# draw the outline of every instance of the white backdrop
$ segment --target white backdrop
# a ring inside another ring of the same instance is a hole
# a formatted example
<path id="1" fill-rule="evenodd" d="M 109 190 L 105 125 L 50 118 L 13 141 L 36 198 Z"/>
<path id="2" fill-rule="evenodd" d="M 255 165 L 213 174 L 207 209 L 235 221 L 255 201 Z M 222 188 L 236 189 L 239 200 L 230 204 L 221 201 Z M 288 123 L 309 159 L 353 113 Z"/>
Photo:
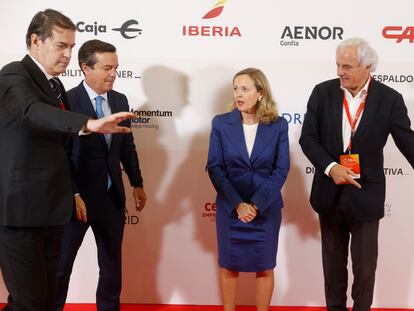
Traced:
<path id="1" fill-rule="evenodd" d="M 50 7 L 66 13 L 78 25 L 77 44 L 71 64 L 62 80 L 68 90 L 82 80 L 76 61 L 78 48 L 84 41 L 95 38 L 113 43 L 118 49 L 120 67 L 115 89 L 126 94 L 137 117 L 133 125 L 148 201 L 144 212 L 137 214 L 132 203 L 131 189 L 127 190 L 129 211 L 123 248 L 123 282 L 122 303 L 220 304 L 217 268 L 214 205 L 215 193 L 205 169 L 211 118 L 216 114 L 224 112 L 232 94 L 231 79 L 236 72 L 246 67 L 258 67 L 264 71 L 269 80 L 280 111 L 289 122 L 289 130 L 292 167 L 284 189 L 285 203 L 276 270 L 276 288 L 271 305 L 324 305 L 324 299 L 318 219 L 308 203 L 313 168 L 301 152 L 298 142 L 307 100 L 314 84 L 336 76 L 335 49 L 340 40 L 353 36 L 364 37 L 378 50 L 380 63 L 374 77 L 403 93 L 410 116 L 414 117 L 413 49 L 414 33 L 412 14 L 414 7 L 412 0 L 377 1 L 277 0 L 227 0 L 219 17 L 202 19 L 216 4 L 215 0 L 192 1 L 188 0 L 59 1 L 45 0 L 39 1 L 17 0 L 0 2 L 0 29 L 3 42 L 0 54 L 0 67 L 25 55 L 25 33 L 31 17 L 38 11 Z M 398 151 L 391 138 L 385 149 L 387 184 L 385 216 L 380 225 L 380 247 L 374 303 L 376 307 L 414 308 L 414 240 L 412 192 L 413 178 L 412 168 Z M 93 236 L 89 232 L 78 255 L 70 285 L 68 302 L 93 302 L 98 274 Z M 254 304 L 254 277 L 246 274 L 241 277 L 238 304 Z M 116 31 L 129 21 L 138 32 Z M 0 281 L 0 301 L 6 301 L 7 291 Z"/>

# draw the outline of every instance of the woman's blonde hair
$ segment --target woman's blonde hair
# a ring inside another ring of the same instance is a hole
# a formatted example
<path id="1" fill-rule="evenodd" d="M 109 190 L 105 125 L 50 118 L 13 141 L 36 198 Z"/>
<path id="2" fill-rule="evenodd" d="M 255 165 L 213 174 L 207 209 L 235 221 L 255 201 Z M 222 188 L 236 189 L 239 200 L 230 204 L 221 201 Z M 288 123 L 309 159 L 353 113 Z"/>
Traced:
<path id="1" fill-rule="evenodd" d="M 266 124 L 276 120 L 278 117 L 278 112 L 276 104 L 272 97 L 272 95 L 268 80 L 262 71 L 256 68 L 246 68 L 236 73 L 233 79 L 233 84 L 235 79 L 235 78 L 241 75 L 248 75 L 253 81 L 258 92 L 262 92 L 262 96 L 261 100 L 257 104 L 257 115 L 260 122 Z M 229 106 L 229 110 L 233 110 L 236 109 L 236 105 L 233 101 Z"/>

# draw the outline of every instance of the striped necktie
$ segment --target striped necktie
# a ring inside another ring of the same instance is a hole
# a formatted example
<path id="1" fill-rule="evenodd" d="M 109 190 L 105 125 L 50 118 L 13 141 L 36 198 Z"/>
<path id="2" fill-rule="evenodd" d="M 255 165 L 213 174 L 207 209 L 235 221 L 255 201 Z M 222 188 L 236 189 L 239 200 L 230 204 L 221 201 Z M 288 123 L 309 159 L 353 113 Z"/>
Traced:
<path id="1" fill-rule="evenodd" d="M 62 101 L 62 89 L 61 84 L 59 78 L 55 77 L 54 77 L 50 79 L 49 80 L 49 81 L 52 87 L 52 89 L 60 103 L 59 105 L 60 109 L 65 110 L 65 107 Z"/>

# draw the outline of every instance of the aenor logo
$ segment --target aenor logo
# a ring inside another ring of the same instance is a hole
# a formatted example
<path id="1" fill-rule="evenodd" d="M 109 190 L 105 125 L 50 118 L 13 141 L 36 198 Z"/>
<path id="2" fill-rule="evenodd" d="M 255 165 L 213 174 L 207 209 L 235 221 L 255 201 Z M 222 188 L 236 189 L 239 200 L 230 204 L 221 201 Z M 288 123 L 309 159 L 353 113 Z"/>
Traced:
<path id="1" fill-rule="evenodd" d="M 332 27 L 328 26 L 285 26 L 282 33 L 281 37 L 280 46 L 299 46 L 299 42 L 302 40 L 342 40 L 343 38 L 344 28 L 337 26 Z"/>

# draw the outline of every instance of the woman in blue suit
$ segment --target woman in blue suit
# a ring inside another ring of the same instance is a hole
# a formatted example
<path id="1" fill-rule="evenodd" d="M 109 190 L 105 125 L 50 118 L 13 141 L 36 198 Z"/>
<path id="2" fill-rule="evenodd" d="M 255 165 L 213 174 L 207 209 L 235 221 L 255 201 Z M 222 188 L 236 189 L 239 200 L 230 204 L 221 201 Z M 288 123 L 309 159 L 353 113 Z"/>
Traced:
<path id="1" fill-rule="evenodd" d="M 286 179 L 290 167 L 288 135 L 288 125 L 285 119 L 279 117 L 275 103 L 272 99 L 271 91 L 266 77 L 259 69 L 248 68 L 237 73 L 233 79 L 233 102 L 231 106 L 231 112 L 216 116 L 213 118 L 208 157 L 208 171 L 212 182 L 217 192 L 216 205 L 216 221 L 221 287 L 225 311 L 234 311 L 239 272 L 256 272 L 256 289 L 257 311 L 268 310 L 273 292 L 274 282 L 273 270 L 276 265 L 276 256 L 283 203 L 281 189 Z"/>

